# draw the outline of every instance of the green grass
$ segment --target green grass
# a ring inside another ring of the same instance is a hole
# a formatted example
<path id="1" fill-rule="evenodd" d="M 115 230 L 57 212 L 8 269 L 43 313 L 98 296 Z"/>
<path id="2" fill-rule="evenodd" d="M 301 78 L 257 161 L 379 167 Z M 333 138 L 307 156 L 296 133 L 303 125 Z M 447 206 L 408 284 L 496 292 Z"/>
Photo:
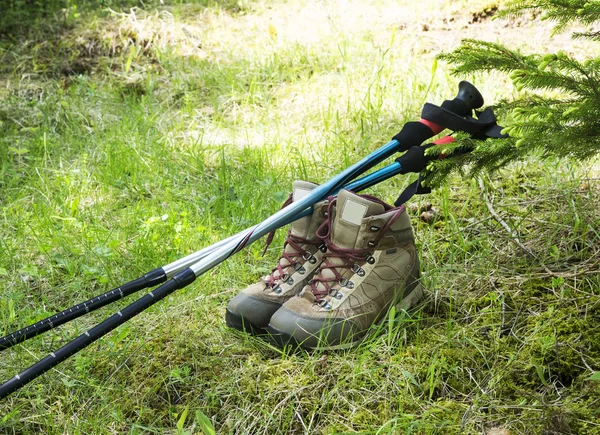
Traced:
<path id="1" fill-rule="evenodd" d="M 113 13 L 105 9 L 47 21 L 0 45 L 0 334 L 11 332 L 255 224 L 277 211 L 296 178 L 322 182 L 389 140 L 405 121 L 415 120 L 424 101 L 439 102 L 453 95 L 458 79 L 432 60 L 437 51 L 449 47 L 455 32 L 423 31 L 419 23 L 462 17 L 459 4 L 370 1 L 340 5 L 299 1 L 206 3 Z M 283 239 L 282 230 L 264 258 L 260 241 L 0 403 L 0 434 L 201 433 L 208 420 L 218 433 L 481 434 L 501 427 L 512 433 L 600 433 L 600 383 L 586 379 L 600 367 L 599 292 L 600 193 L 597 161 L 585 167 L 570 162 L 534 159 L 482 180 L 487 193 L 484 197 L 477 180 L 457 178 L 415 203 L 432 202 L 442 217 L 430 226 L 413 215 L 429 302 L 417 313 L 391 315 L 359 349 L 335 353 L 282 353 L 262 341 L 226 328 L 223 317 L 228 300 L 273 265 Z M 0 379 L 4 381 L 117 310 L 106 308 L 1 354 Z M 471 77 L 490 103 L 513 92 L 504 77 Z M 390 203 L 411 179 L 400 176 L 370 190 Z M 518 235 L 524 251 L 490 213 L 489 204 Z M 521 37 L 524 50 L 536 43 Z"/>

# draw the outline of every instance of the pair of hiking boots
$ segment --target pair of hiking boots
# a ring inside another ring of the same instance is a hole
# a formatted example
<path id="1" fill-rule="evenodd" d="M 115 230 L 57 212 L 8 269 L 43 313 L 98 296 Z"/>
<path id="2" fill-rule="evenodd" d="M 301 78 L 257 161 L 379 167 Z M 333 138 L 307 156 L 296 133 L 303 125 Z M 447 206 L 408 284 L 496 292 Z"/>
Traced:
<path id="1" fill-rule="evenodd" d="M 409 218 L 404 206 L 393 207 L 370 195 L 358 195 L 342 189 L 336 198 L 314 204 L 312 216 L 304 217 L 292 223 L 280 258 L 271 273 L 245 289 L 231 300 L 226 311 L 226 321 L 229 326 L 255 333 L 267 333 L 280 346 L 291 344 L 310 349 L 337 349 L 353 347 L 362 340 L 370 326 L 382 318 L 393 304 L 405 310 L 417 304 L 424 294 L 419 282 L 419 263 Z M 293 186 L 292 201 L 297 201 L 317 186 L 312 183 L 297 180 Z"/>

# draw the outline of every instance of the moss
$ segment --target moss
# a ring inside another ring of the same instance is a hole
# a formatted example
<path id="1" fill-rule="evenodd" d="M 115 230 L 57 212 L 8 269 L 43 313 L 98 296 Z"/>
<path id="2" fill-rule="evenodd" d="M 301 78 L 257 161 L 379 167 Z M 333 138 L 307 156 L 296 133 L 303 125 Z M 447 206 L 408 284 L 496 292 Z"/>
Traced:
<path id="1" fill-rule="evenodd" d="M 600 359 L 600 329 L 594 316 L 590 313 L 586 314 L 581 312 L 576 305 L 565 306 L 549 305 L 547 309 L 536 316 L 529 319 L 528 322 L 535 331 L 535 335 L 531 340 L 529 351 L 545 368 L 549 380 L 556 379 L 564 386 L 570 386 L 575 378 L 587 372 L 585 358 L 592 361 Z"/>

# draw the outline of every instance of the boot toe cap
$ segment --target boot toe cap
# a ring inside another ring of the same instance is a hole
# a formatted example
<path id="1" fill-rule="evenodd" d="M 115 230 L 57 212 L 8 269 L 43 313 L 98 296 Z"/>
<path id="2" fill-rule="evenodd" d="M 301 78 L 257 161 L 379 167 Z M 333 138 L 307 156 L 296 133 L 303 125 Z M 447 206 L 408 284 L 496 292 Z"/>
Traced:
<path id="1" fill-rule="evenodd" d="M 226 321 L 229 326 L 242 330 L 257 330 L 266 328 L 272 315 L 281 307 L 280 303 L 254 297 L 243 292 L 241 292 L 230 301 L 226 311 Z"/>
<path id="2" fill-rule="evenodd" d="M 351 347 L 356 344 L 361 335 L 358 326 L 350 320 L 331 317 L 314 317 L 303 315 L 289 309 L 284 305 L 272 316 L 267 329 L 279 346 L 290 344 L 308 349 L 333 349 Z"/>

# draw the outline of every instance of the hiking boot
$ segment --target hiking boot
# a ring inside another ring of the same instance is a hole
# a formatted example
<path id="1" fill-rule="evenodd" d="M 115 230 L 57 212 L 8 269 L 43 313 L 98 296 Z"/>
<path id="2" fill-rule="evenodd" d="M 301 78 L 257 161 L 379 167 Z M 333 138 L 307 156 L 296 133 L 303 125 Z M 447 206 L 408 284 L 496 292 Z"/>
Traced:
<path id="1" fill-rule="evenodd" d="M 328 207 L 328 218 L 316 233 L 324 243 L 326 248 L 321 265 L 312 279 L 302 290 L 299 295 L 290 299 L 272 316 L 267 329 L 279 345 L 290 343 L 310 349 L 331 349 L 352 347 L 361 341 L 372 324 L 382 319 L 392 305 L 396 305 L 399 309 L 408 309 L 416 305 L 423 296 L 423 291 L 418 282 L 419 274 L 419 263 L 409 218 L 404 205 L 395 208 L 369 195 L 357 195 L 343 189 L 336 200 L 331 201 Z"/>
<path id="2" fill-rule="evenodd" d="M 226 310 L 226 322 L 230 327 L 254 333 L 261 333 L 268 323 L 272 315 L 289 299 L 300 291 L 312 277 L 321 262 L 323 253 L 318 247 L 324 243 L 316 236 L 316 231 L 326 219 L 327 200 L 314 204 L 312 215 L 304 217 L 292 223 L 280 257 L 271 273 L 245 289 L 231 300 Z M 300 180 L 293 183 L 293 193 L 283 207 L 302 198 L 318 185 Z"/>

